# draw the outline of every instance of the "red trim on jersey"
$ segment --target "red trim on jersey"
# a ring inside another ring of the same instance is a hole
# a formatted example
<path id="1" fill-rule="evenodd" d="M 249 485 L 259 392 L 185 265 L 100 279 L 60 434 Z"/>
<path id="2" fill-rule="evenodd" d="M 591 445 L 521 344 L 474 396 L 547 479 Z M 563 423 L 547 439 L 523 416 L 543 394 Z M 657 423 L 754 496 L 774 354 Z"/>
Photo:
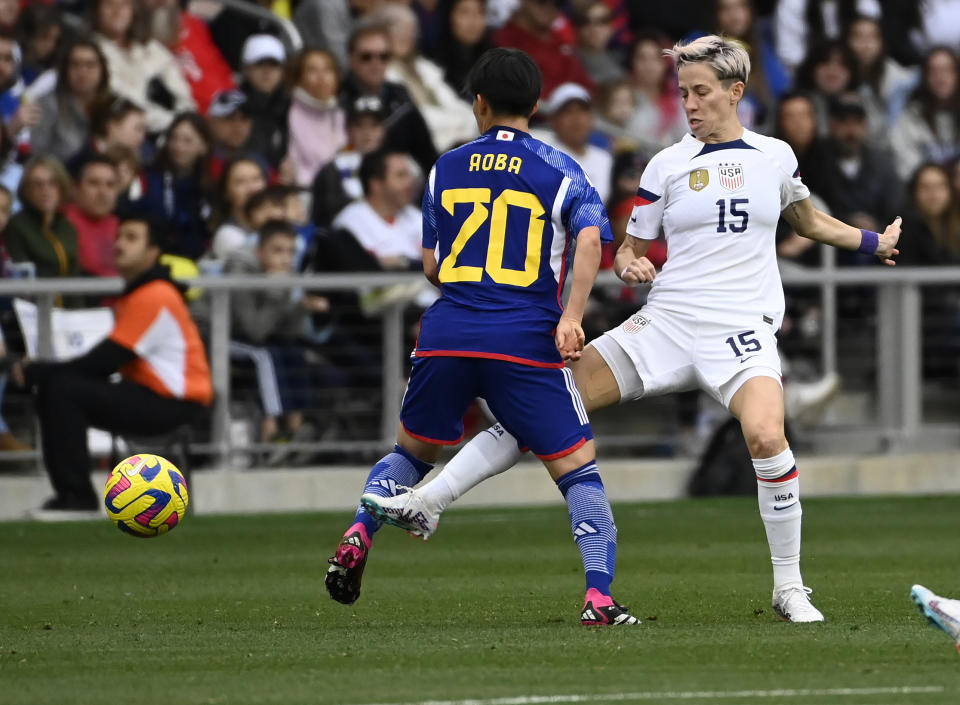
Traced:
<path id="1" fill-rule="evenodd" d="M 441 350 L 422 351 L 416 350 L 416 357 L 458 357 L 492 359 L 512 362 L 534 367 L 559 369 L 565 367 L 563 362 L 555 363 L 531 360 L 525 358 L 497 353 L 473 351 Z"/>
<path id="2" fill-rule="evenodd" d="M 544 455 L 536 454 L 539 459 L 546 461 L 557 459 L 571 454 L 582 446 L 587 442 L 587 438 L 580 438 L 582 439 L 572 446 L 556 453 Z"/>
<path id="3" fill-rule="evenodd" d="M 400 426 L 406 434 L 419 441 L 435 445 L 456 445 L 462 441 L 465 433 L 461 433 L 460 437 L 455 440 L 444 440 L 434 439 L 411 432 L 401 421 Z"/>

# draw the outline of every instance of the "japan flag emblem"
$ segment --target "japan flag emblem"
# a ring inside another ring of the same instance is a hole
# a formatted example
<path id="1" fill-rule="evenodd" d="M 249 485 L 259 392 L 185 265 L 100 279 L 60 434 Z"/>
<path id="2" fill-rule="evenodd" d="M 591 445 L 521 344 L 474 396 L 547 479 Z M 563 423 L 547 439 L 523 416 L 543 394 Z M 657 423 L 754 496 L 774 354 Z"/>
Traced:
<path id="1" fill-rule="evenodd" d="M 743 168 L 741 164 L 726 163 L 728 164 L 720 164 L 718 170 L 720 183 L 723 188 L 730 191 L 735 191 L 741 188 L 744 180 L 743 173 Z"/>

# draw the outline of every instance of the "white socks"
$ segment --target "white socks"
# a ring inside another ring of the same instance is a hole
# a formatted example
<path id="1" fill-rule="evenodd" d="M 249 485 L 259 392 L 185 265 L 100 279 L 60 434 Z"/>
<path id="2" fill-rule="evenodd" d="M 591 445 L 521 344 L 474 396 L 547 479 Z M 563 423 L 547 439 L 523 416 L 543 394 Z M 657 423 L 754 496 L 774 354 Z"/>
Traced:
<path id="1" fill-rule="evenodd" d="M 441 512 L 451 503 L 472 488 L 487 479 L 507 470 L 517 463 L 523 454 L 519 449 L 515 438 L 498 423 L 478 434 L 468 443 L 447 463 L 433 480 L 418 488 L 418 492 L 427 503 Z"/>
<path id="2" fill-rule="evenodd" d="M 758 483 L 758 504 L 768 539 L 774 575 L 774 592 L 787 587 L 803 585 L 799 566 L 801 538 L 801 511 L 798 472 L 790 447 L 772 458 L 752 459 Z"/>

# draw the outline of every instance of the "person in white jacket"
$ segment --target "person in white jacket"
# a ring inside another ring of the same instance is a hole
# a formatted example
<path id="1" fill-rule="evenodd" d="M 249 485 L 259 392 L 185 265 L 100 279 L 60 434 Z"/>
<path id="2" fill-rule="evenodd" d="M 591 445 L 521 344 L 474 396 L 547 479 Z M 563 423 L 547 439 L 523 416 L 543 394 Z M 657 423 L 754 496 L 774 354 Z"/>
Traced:
<path id="1" fill-rule="evenodd" d="M 166 47 L 154 39 L 144 40 L 137 36 L 135 18 L 135 0 L 96 0 L 90 4 L 91 22 L 97 40 L 107 60 L 112 90 L 146 109 L 147 128 L 150 133 L 160 133 L 168 127 L 176 113 L 196 109 L 189 85 L 181 72 L 178 62 Z"/>
<path id="2" fill-rule="evenodd" d="M 436 148 L 442 152 L 471 140 L 477 137 L 477 128 L 471 107 L 459 97 L 454 89 L 444 81 L 444 69 L 418 53 L 417 46 L 419 27 L 416 15 L 409 7 L 396 4 L 387 4 L 376 13 L 376 20 L 385 24 L 389 33 L 392 57 L 386 73 L 387 80 L 402 84 L 408 91 L 413 102 L 424 117 Z"/>

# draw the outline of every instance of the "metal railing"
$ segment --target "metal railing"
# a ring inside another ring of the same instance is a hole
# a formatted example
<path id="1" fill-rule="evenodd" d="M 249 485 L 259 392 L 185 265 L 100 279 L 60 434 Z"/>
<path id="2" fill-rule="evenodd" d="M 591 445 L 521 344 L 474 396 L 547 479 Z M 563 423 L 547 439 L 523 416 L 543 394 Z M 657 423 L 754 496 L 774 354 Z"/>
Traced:
<path id="1" fill-rule="evenodd" d="M 820 348 L 824 372 L 837 369 L 837 302 L 842 288 L 870 286 L 877 289 L 876 387 L 877 423 L 870 428 L 885 449 L 895 451 L 917 443 L 923 429 L 921 349 L 921 288 L 925 286 L 960 286 L 960 267 L 924 268 L 836 268 L 829 264 L 821 269 L 782 272 L 784 286 L 819 287 L 823 309 Z M 226 467 L 233 452 L 230 430 L 230 362 L 229 351 L 232 290 L 289 289 L 355 291 L 417 281 L 421 275 L 411 273 L 339 274 L 257 277 L 202 277 L 186 283 L 202 288 L 211 301 L 211 323 L 208 355 L 216 398 L 212 418 L 211 443 L 204 449 L 215 455 L 218 466 Z M 382 348 L 382 395 L 379 439 L 352 444 L 357 447 L 372 448 L 393 442 L 404 385 L 403 306 L 395 303 L 381 312 Z M 51 315 L 56 297 L 62 294 L 115 294 L 123 290 L 121 279 L 41 279 L 33 280 L 0 280 L 0 296 L 32 297 L 38 308 L 38 349 L 42 358 L 52 350 Z M 612 273 L 604 273 L 596 280 L 599 286 L 620 284 Z"/>

